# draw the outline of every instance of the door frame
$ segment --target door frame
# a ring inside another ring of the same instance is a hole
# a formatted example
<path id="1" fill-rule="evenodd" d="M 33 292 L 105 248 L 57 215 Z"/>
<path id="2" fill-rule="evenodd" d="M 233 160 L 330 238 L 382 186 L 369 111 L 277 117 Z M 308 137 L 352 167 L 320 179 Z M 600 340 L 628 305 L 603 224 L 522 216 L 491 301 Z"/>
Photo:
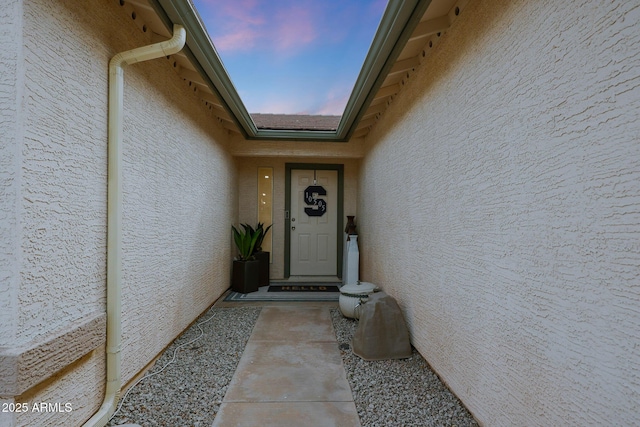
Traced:
<path id="1" fill-rule="evenodd" d="M 342 278 L 343 234 L 344 200 L 344 164 L 311 163 L 285 163 L 285 237 L 284 260 L 284 277 L 289 279 L 290 275 L 291 213 L 291 171 L 295 169 L 298 170 L 333 170 L 337 171 L 338 178 L 337 211 L 337 245 L 336 249 L 337 259 L 337 277 Z"/>

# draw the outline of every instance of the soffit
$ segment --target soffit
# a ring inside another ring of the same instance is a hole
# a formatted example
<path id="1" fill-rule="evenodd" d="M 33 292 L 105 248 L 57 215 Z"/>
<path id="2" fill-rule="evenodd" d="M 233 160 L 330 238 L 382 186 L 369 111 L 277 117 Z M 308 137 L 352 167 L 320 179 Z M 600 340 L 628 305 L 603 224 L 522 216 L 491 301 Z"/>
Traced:
<path id="1" fill-rule="evenodd" d="M 189 0 L 118 0 L 120 5 L 143 32 L 151 32 L 153 41 L 161 41 L 172 36 L 172 24 L 181 24 L 187 29 L 187 46 L 179 53 L 167 58 L 178 75 L 185 81 L 186 89 L 195 92 L 206 109 L 210 109 L 222 126 L 230 132 L 242 135 L 245 139 L 347 141 L 351 138 L 366 136 L 416 69 L 428 60 L 430 51 L 466 5 L 469 0 L 390 0 L 388 7 L 341 120 L 320 116 L 296 116 L 278 115 L 252 118 L 246 110 L 210 40 Z M 316 125 L 329 123 L 337 130 L 322 130 Z M 291 129 L 283 129 L 291 123 Z"/>

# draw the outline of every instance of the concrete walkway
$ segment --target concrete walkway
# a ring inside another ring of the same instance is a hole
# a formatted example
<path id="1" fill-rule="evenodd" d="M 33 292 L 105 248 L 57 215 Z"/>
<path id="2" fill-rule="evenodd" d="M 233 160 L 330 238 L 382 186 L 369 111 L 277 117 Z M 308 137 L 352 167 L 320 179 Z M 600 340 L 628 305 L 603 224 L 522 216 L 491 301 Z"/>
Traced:
<path id="1" fill-rule="evenodd" d="M 240 426 L 302 426 L 308 427 L 333 426 L 360 426 L 359 420 L 334 333 L 329 309 L 325 307 L 293 306 L 264 306 L 261 312 L 215 420 L 213 426 L 235 427 Z"/>

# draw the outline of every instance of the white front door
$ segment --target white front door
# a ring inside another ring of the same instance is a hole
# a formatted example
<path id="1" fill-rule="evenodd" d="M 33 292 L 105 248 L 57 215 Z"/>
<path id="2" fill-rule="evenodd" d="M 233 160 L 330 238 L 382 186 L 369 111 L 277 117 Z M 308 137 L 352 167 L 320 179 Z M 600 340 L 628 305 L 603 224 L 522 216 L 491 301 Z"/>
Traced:
<path id="1" fill-rule="evenodd" d="M 291 204 L 290 275 L 295 276 L 316 275 L 337 276 L 337 238 L 338 172 L 334 170 L 305 170 L 291 169 Z M 316 181 L 314 185 L 314 172 Z"/>

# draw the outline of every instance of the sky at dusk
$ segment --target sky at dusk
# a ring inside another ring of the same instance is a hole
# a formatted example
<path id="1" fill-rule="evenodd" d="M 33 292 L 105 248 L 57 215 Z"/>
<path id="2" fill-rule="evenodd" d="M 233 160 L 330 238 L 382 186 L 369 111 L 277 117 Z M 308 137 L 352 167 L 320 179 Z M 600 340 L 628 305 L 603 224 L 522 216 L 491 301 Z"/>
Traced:
<path id="1" fill-rule="evenodd" d="M 303 114 L 342 115 L 387 3 L 382 0 L 192 0 L 233 82 L 249 113 Z"/>

